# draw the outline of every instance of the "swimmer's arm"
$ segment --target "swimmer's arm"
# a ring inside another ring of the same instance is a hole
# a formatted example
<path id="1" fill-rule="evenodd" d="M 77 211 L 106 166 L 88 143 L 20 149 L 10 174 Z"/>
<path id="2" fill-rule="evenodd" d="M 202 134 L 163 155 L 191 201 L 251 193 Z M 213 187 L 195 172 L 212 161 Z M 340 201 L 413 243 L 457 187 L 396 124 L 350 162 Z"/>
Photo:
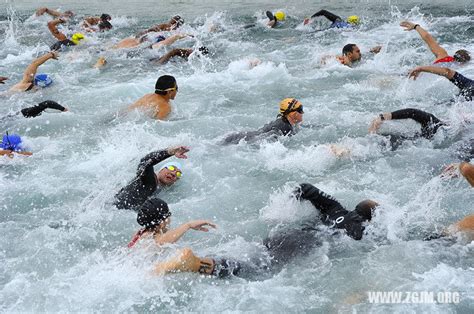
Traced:
<path id="1" fill-rule="evenodd" d="M 61 18 L 50 21 L 50 22 L 47 23 L 48 28 L 52 35 L 60 41 L 67 40 L 67 39 L 66 35 L 58 30 L 57 27 L 58 24 L 65 23 L 65 20 Z"/>
<path id="2" fill-rule="evenodd" d="M 474 186 L 474 165 L 471 164 L 466 162 L 463 162 L 459 164 L 459 168 L 460 172 L 466 179 L 473 188 Z"/>
<path id="3" fill-rule="evenodd" d="M 16 153 L 21 155 L 30 156 L 32 155 L 32 152 L 22 151 L 3 150 L 0 150 L 0 156 L 7 155 L 8 157 L 13 158 L 15 152 Z"/>
<path id="4" fill-rule="evenodd" d="M 448 54 L 446 50 L 440 46 L 434 38 L 423 28 L 418 24 L 413 23 L 408 21 L 401 21 L 400 26 L 404 27 L 406 32 L 407 31 L 416 30 L 428 46 L 437 59 L 443 58 L 448 56 Z"/>
<path id="5" fill-rule="evenodd" d="M 456 72 L 456 71 L 450 69 L 445 67 L 427 66 L 420 66 L 410 71 L 409 76 L 409 78 L 413 78 L 415 81 L 421 72 L 425 72 L 434 74 L 446 77 L 450 80 L 452 80 Z"/>
<path id="6" fill-rule="evenodd" d="M 178 40 L 186 37 L 190 35 L 184 34 L 176 34 L 174 35 L 169 37 L 159 42 L 152 45 L 152 49 L 156 49 L 163 46 L 168 46 L 174 43 Z"/>
<path id="7" fill-rule="evenodd" d="M 31 83 L 34 81 L 34 77 L 37 71 L 38 67 L 50 59 L 57 59 L 58 54 L 56 53 L 58 52 L 50 52 L 34 60 L 26 69 L 23 76 L 21 83 Z"/>
<path id="8" fill-rule="evenodd" d="M 371 134 L 375 134 L 385 120 L 391 120 L 392 118 L 392 114 L 391 112 L 387 112 L 387 113 L 380 114 L 377 118 L 373 119 L 370 126 L 369 127 L 369 133 Z M 383 119 L 382 117 L 383 115 Z"/>
<path id="9" fill-rule="evenodd" d="M 42 102 L 35 106 L 27 108 L 22 109 L 21 112 L 22 113 L 24 117 L 28 118 L 32 117 L 36 117 L 40 115 L 45 110 L 49 108 L 52 109 L 63 111 L 69 111 L 64 107 L 53 101 L 48 100 Z"/>
<path id="10" fill-rule="evenodd" d="M 209 227 L 216 228 L 216 225 L 209 221 L 203 220 L 195 220 L 197 221 L 192 221 L 184 224 L 175 229 L 168 231 L 165 233 L 155 233 L 154 239 L 157 245 L 162 245 L 170 243 L 174 243 L 180 239 L 185 233 L 191 229 L 200 231 L 209 232 Z"/>
<path id="11" fill-rule="evenodd" d="M 152 172 L 153 170 L 153 166 L 166 159 L 172 156 L 172 154 L 167 150 L 160 150 L 158 151 L 152 152 L 143 157 L 140 162 L 137 169 L 137 176 L 141 177 L 151 170 Z"/>
<path id="12" fill-rule="evenodd" d="M 164 64 L 174 57 L 178 56 L 181 57 L 188 57 L 192 52 L 193 51 L 189 52 L 190 49 L 182 49 L 176 48 L 178 49 L 174 49 L 167 53 L 157 61 L 160 64 Z"/>
<path id="13" fill-rule="evenodd" d="M 61 17 L 62 15 L 59 11 L 48 9 L 50 8 L 43 7 L 41 8 L 39 8 L 36 12 L 36 16 L 40 16 L 44 14 L 44 13 L 48 13 L 50 15 L 54 17 Z"/>

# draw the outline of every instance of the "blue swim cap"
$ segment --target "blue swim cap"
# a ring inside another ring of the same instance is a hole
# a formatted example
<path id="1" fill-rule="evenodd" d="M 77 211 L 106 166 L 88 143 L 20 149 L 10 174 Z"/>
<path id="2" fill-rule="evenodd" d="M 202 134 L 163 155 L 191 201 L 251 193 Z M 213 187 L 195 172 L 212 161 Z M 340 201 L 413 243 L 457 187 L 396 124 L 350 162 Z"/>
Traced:
<path id="1" fill-rule="evenodd" d="M 15 134 L 10 134 L 6 135 L 3 135 L 2 142 L 0 143 L 0 147 L 5 150 L 20 151 L 23 149 L 22 145 L 22 140 L 20 136 Z"/>
<path id="2" fill-rule="evenodd" d="M 49 75 L 47 74 L 37 74 L 36 76 L 35 74 L 34 85 L 41 87 L 47 87 L 53 83 L 53 81 Z"/>
<path id="3" fill-rule="evenodd" d="M 162 41 L 166 39 L 167 38 L 161 35 L 157 36 L 154 40 L 154 43 L 157 43 Z"/>

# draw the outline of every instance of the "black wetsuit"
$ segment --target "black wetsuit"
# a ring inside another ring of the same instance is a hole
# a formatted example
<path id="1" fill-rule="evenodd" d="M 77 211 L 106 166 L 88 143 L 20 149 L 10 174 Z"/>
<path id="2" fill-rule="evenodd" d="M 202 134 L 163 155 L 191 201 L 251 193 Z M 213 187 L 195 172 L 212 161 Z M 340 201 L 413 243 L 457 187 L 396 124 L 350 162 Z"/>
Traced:
<path id="1" fill-rule="evenodd" d="M 43 111 L 49 108 L 58 110 L 63 111 L 66 109 L 55 101 L 48 100 L 42 102 L 35 106 L 22 109 L 21 111 L 14 114 L 11 114 L 0 118 L 0 121 L 6 120 L 14 117 L 20 113 L 26 118 L 29 118 L 36 117 L 42 114 Z"/>
<path id="2" fill-rule="evenodd" d="M 51 46 L 50 49 L 52 51 L 60 51 L 64 48 L 62 47 L 67 47 L 76 45 L 74 42 L 68 39 L 62 41 L 58 41 Z"/>
<path id="3" fill-rule="evenodd" d="M 319 16 L 323 16 L 333 23 L 343 21 L 341 17 L 334 14 L 328 11 L 323 9 L 312 15 L 311 18 L 314 18 Z"/>
<path id="4" fill-rule="evenodd" d="M 277 234 L 264 240 L 264 244 L 271 258 L 271 263 L 267 263 L 256 259 L 250 262 L 244 262 L 226 259 L 225 258 L 215 259 L 215 265 L 213 275 L 224 277 L 229 275 L 233 275 L 246 278 L 254 278 L 268 273 L 280 269 L 295 257 L 302 256 L 309 254 L 314 247 L 319 246 L 321 243 L 317 236 L 315 227 L 319 224 L 319 219 L 307 221 L 304 227 L 284 231 Z M 310 201 L 315 208 L 319 210 L 320 217 L 323 223 L 337 229 L 344 229 L 350 237 L 356 240 L 362 239 L 364 229 L 363 222 L 367 220 L 358 214 L 359 209 L 358 207 L 353 211 L 349 212 L 337 201 L 331 196 L 326 194 L 311 184 L 302 184 L 295 192 L 296 197 L 301 199 Z"/>
<path id="5" fill-rule="evenodd" d="M 153 166 L 166 159 L 172 156 L 165 150 L 161 150 L 149 154 L 142 158 L 139 164 L 136 177 L 126 186 L 119 191 L 116 195 L 114 205 L 120 209 L 131 209 L 136 210 L 136 207 L 141 205 L 156 191 L 161 192 L 162 187 L 158 185 Z"/>
<path id="6" fill-rule="evenodd" d="M 285 117 L 279 117 L 274 121 L 265 125 L 261 128 L 255 131 L 241 132 L 232 134 L 226 137 L 223 142 L 225 144 L 237 144 L 243 139 L 246 141 L 253 141 L 259 138 L 264 137 L 268 137 L 288 136 L 295 135 L 296 131 L 293 127 Z"/>
<path id="7" fill-rule="evenodd" d="M 456 71 L 453 77 L 450 81 L 457 86 L 460 90 L 460 94 L 465 97 L 466 100 L 471 101 L 473 100 L 474 94 L 474 80 L 469 79 L 465 77 L 457 72 Z"/>

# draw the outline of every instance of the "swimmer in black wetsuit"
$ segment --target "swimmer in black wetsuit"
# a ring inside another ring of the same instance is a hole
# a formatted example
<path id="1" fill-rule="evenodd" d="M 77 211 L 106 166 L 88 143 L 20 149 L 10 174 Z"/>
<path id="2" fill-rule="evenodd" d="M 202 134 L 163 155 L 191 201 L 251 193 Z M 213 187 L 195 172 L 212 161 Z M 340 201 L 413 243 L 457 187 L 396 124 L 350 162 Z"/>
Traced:
<path id="1" fill-rule="evenodd" d="M 199 258 L 189 248 L 182 250 L 177 258 L 163 263 L 159 263 L 155 268 L 155 273 L 160 274 L 183 271 L 190 272 L 197 272 L 222 277 L 233 275 L 247 278 L 269 273 L 280 269 L 290 261 L 296 257 L 308 254 L 314 247 L 320 244 L 316 236 L 316 227 L 319 223 L 319 219 L 312 218 L 304 224 L 304 227 L 285 231 L 264 240 L 264 243 L 272 262 L 266 263 L 260 259 L 249 262 L 236 261 L 223 258 Z M 356 240 L 361 240 L 364 229 L 363 223 L 371 220 L 373 211 L 379 204 L 371 200 L 366 200 L 359 203 L 354 211 L 350 212 L 343 208 L 341 204 L 331 197 L 310 184 L 302 184 L 294 191 L 294 196 L 302 200 L 309 200 L 320 214 L 322 222 L 330 225 L 334 228 L 345 230 L 349 236 Z"/>
<path id="2" fill-rule="evenodd" d="M 421 133 L 417 133 L 413 136 L 393 135 L 389 135 L 393 149 L 395 149 L 405 140 L 413 140 L 422 137 L 427 139 L 431 139 L 441 126 L 445 126 L 447 125 L 432 114 L 418 109 L 408 108 L 407 109 L 397 110 L 397 111 L 380 114 L 377 118 L 373 120 L 369 128 L 369 133 L 376 133 L 384 121 L 390 120 L 411 119 L 421 124 Z M 381 135 L 387 135 L 386 133 Z"/>
<path id="3" fill-rule="evenodd" d="M 149 154 L 142 158 L 138 167 L 136 177 L 125 187 L 120 190 L 116 195 L 114 205 L 120 209 L 130 209 L 137 210 L 137 207 L 141 205 L 155 192 L 160 192 L 164 187 L 173 185 L 181 176 L 181 168 L 177 162 L 171 162 L 164 165 L 159 172 L 155 173 L 153 166 L 173 155 L 178 158 L 187 158 L 186 154 L 190 148 L 183 146 L 171 148 L 164 150 L 156 151 Z"/>
<path id="4" fill-rule="evenodd" d="M 303 22 L 304 25 L 310 24 L 312 20 L 316 17 L 323 16 L 327 19 L 332 23 L 329 28 L 351 28 L 356 25 L 360 23 L 360 19 L 358 16 L 354 15 L 350 16 L 347 18 L 347 22 L 342 19 L 341 17 L 334 14 L 333 13 L 323 9 L 319 11 L 314 14 L 309 18 L 305 18 Z"/>
<path id="5" fill-rule="evenodd" d="M 410 71 L 409 76 L 415 80 L 419 76 L 421 72 L 425 72 L 443 76 L 447 78 L 455 85 L 460 89 L 460 94 L 468 101 L 472 101 L 474 96 L 474 80 L 469 79 L 465 77 L 457 72 L 448 68 L 433 66 L 420 66 Z"/>
<path id="6" fill-rule="evenodd" d="M 11 114 L 0 118 L 0 122 L 14 117 L 20 114 L 20 113 L 26 118 L 30 118 L 39 116 L 47 109 L 53 109 L 65 112 L 69 110 L 56 102 L 54 101 L 48 100 L 42 102 L 35 106 L 22 109 L 21 111 L 14 114 Z"/>
<path id="7" fill-rule="evenodd" d="M 53 51 L 57 51 L 61 50 L 65 47 L 74 46 L 79 44 L 79 42 L 85 38 L 83 34 L 79 33 L 76 33 L 72 35 L 71 39 L 68 39 L 66 35 L 58 30 L 57 27 L 58 24 L 66 23 L 66 20 L 62 18 L 58 18 L 47 23 L 48 28 L 52 34 L 58 41 L 49 48 Z"/>
<path id="8" fill-rule="evenodd" d="M 223 140 L 223 144 L 238 144 L 241 140 L 250 141 L 254 141 L 260 138 L 267 137 L 290 136 L 296 134 L 295 125 L 303 121 L 303 106 L 300 101 L 293 98 L 286 98 L 280 102 L 280 113 L 275 121 L 272 122 L 255 131 L 242 132 L 229 135 Z"/>

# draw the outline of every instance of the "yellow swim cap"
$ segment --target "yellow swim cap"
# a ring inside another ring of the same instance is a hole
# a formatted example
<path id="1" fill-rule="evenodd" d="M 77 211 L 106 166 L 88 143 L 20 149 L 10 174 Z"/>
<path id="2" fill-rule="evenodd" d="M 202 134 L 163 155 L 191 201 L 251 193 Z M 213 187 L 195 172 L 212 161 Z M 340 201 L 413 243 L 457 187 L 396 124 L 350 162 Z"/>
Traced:
<path id="1" fill-rule="evenodd" d="M 86 37 L 81 33 L 76 33 L 72 35 L 71 40 L 74 44 L 78 45 L 80 41 L 84 39 Z"/>
<path id="2" fill-rule="evenodd" d="M 301 111 L 302 114 L 303 108 L 301 102 L 294 98 L 284 98 L 280 103 L 280 114 L 284 116 L 294 111 Z"/>
<path id="3" fill-rule="evenodd" d="M 360 22 L 360 18 L 358 16 L 354 15 L 347 17 L 347 22 L 351 24 L 359 24 Z"/>
<path id="4" fill-rule="evenodd" d="M 277 11 L 274 15 L 278 21 L 281 21 L 285 20 L 286 17 L 285 13 L 281 11 Z"/>

